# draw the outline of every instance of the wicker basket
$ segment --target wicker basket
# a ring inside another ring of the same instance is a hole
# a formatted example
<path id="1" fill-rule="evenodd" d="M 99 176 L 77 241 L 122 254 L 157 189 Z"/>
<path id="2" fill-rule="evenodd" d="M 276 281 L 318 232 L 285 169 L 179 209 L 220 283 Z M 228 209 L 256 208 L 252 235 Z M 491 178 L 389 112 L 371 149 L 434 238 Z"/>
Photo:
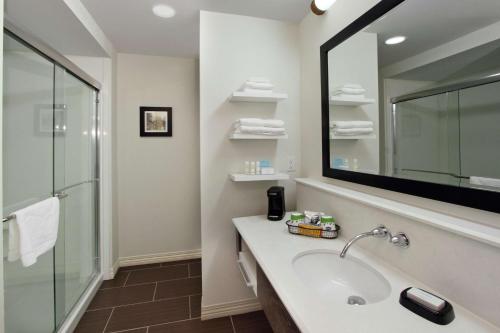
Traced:
<path id="1" fill-rule="evenodd" d="M 340 226 L 336 225 L 336 230 L 323 230 L 321 226 L 306 223 L 302 223 L 297 226 L 292 224 L 292 223 L 289 219 L 286 223 L 288 227 L 288 231 L 292 234 L 302 235 L 310 237 L 318 238 L 333 239 L 337 238 L 339 234 Z"/>

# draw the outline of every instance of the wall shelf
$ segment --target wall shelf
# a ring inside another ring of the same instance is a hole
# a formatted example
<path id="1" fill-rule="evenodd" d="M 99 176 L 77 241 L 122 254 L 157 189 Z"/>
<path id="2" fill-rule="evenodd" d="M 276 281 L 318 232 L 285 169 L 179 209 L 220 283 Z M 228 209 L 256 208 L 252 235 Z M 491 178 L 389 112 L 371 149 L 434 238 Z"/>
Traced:
<path id="1" fill-rule="evenodd" d="M 288 139 L 288 135 L 287 134 L 278 136 L 264 135 L 246 134 L 234 133 L 233 133 L 228 137 L 232 140 L 271 140 L 284 139 Z"/>
<path id="2" fill-rule="evenodd" d="M 283 173 L 278 173 L 271 175 L 250 175 L 234 173 L 229 175 L 231 180 L 235 182 L 244 182 L 265 181 L 269 181 L 286 180 L 290 179 L 290 175 Z"/>
<path id="3" fill-rule="evenodd" d="M 340 97 L 333 96 L 330 100 L 330 104 L 332 105 L 343 106 L 360 106 L 364 105 L 373 104 L 375 103 L 375 99 L 363 98 L 352 98 L 352 99 Z"/>
<path id="4" fill-rule="evenodd" d="M 288 94 L 284 93 L 265 93 L 259 94 L 237 91 L 230 96 L 230 101 L 235 102 L 256 102 L 275 103 L 288 98 Z"/>
<path id="5" fill-rule="evenodd" d="M 331 133 L 330 138 L 332 140 L 353 140 L 368 139 L 373 140 L 371 139 L 376 139 L 376 135 L 362 135 L 344 136 L 340 136 L 332 135 Z"/>

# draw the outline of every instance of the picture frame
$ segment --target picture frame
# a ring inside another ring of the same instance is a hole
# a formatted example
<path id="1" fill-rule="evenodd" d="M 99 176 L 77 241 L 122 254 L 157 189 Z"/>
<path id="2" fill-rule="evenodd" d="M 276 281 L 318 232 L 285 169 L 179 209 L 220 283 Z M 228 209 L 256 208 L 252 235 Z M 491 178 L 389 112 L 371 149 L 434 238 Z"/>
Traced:
<path id="1" fill-rule="evenodd" d="M 172 107 L 154 107 L 140 106 L 140 137 L 173 137 L 172 124 L 172 115 L 173 111 Z"/>

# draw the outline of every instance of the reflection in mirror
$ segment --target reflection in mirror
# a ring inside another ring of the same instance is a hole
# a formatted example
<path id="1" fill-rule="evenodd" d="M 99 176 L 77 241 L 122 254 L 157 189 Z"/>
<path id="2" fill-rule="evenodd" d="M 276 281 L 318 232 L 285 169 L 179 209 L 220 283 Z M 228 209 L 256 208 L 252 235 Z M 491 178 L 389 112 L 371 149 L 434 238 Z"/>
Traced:
<path id="1" fill-rule="evenodd" d="M 496 0 L 408 0 L 331 50 L 328 54 L 330 105 L 330 168 L 458 186 L 500 191 L 500 1 Z"/>

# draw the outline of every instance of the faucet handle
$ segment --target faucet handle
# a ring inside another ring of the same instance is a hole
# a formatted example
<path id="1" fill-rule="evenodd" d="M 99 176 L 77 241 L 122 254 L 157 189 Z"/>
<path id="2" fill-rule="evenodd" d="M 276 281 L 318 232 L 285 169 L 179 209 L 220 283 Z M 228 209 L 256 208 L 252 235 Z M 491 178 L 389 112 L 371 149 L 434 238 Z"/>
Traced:
<path id="1" fill-rule="evenodd" d="M 383 225 L 379 225 L 379 226 L 371 231 L 372 235 L 378 238 L 385 238 L 389 233 L 388 229 Z"/>
<path id="2" fill-rule="evenodd" d="M 409 239 L 405 233 L 401 233 L 401 232 L 395 235 L 391 236 L 390 242 L 396 246 L 400 247 L 405 248 L 409 247 L 410 242 Z"/>

